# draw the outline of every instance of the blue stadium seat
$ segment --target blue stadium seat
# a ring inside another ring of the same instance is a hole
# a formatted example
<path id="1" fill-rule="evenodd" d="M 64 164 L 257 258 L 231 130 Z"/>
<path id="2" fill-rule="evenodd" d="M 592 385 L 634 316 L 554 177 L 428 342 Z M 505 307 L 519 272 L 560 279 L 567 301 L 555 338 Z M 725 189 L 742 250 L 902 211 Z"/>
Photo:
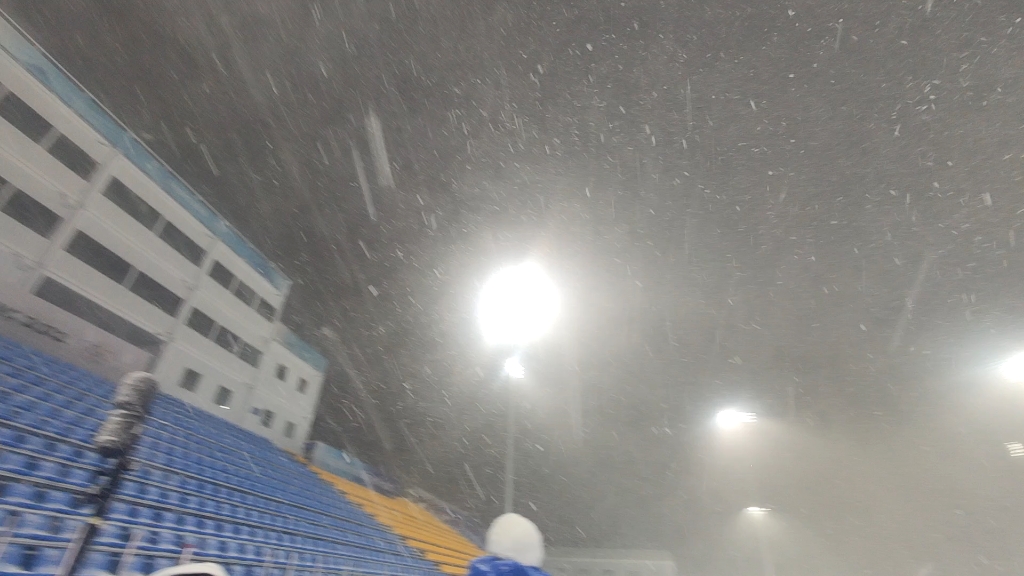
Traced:
<path id="1" fill-rule="evenodd" d="M 132 515 L 133 508 L 132 505 L 124 501 L 116 500 L 110 504 L 107 513 L 109 518 L 121 521 L 130 521 L 134 519 Z"/>
<path id="2" fill-rule="evenodd" d="M 105 551 L 88 551 L 81 566 L 81 571 L 88 576 L 105 576 L 114 574 L 117 568 L 121 554 Z"/>
<path id="3" fill-rule="evenodd" d="M 6 501 L 21 507 L 30 508 L 41 508 L 41 495 L 36 487 L 26 483 L 14 482 L 10 482 L 3 486 L 3 499 Z"/>
<path id="4" fill-rule="evenodd" d="M 137 574 L 148 574 L 159 569 L 155 561 L 156 557 L 149 555 L 141 555 L 136 555 L 128 569 L 130 573 Z"/>
<path id="5" fill-rule="evenodd" d="M 35 497 L 38 501 L 41 508 L 62 513 L 75 514 L 79 512 L 79 508 L 76 504 L 74 494 L 57 490 L 46 488 L 37 488 Z"/>
<path id="6" fill-rule="evenodd" d="M 0 574 L 6 575 L 29 576 L 54 574 L 61 561 L 64 552 L 63 548 L 48 547 L 20 544 L 13 544 L 8 547 L 0 561 Z"/>
<path id="7" fill-rule="evenodd" d="M 47 547 L 38 552 L 32 569 L 35 573 L 50 575 L 56 572 L 64 556 L 66 549 L 65 547 Z"/>
<path id="8" fill-rule="evenodd" d="M 8 450 L 0 452 L 0 470 L 16 474 L 24 475 L 28 475 L 29 471 L 27 467 L 30 459 L 26 455 Z"/>
<path id="9" fill-rule="evenodd" d="M 130 537 L 130 530 L 125 526 L 108 522 L 101 526 L 94 537 L 94 542 L 98 545 L 104 546 L 119 547 L 124 546 L 128 541 Z"/>

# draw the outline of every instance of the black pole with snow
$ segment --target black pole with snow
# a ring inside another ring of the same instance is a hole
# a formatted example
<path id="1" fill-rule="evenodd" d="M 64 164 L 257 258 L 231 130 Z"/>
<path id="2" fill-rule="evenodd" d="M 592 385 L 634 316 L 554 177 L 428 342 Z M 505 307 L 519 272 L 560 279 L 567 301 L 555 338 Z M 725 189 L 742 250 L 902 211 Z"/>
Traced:
<path id="1" fill-rule="evenodd" d="M 55 576 L 69 576 L 75 573 L 87 547 L 102 524 L 113 495 L 117 489 L 122 475 L 130 466 L 130 452 L 142 434 L 144 422 L 159 386 L 151 374 L 144 372 L 132 372 L 122 377 L 113 397 L 113 408 L 108 411 L 106 420 L 100 426 L 93 439 L 93 447 L 102 457 L 117 461 L 111 469 L 101 472 L 100 479 L 90 495 L 95 505 L 95 513 L 77 534 L 69 546 Z"/>

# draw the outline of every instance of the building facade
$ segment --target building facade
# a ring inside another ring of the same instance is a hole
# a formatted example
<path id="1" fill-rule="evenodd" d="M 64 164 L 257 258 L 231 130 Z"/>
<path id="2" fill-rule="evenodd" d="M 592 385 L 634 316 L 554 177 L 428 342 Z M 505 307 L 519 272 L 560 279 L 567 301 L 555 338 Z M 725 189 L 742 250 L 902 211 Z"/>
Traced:
<path id="1" fill-rule="evenodd" d="M 298 452 L 307 439 L 320 395 L 327 361 L 279 323 L 292 282 L 229 224 L 191 188 L 10 21 L 0 18 L 0 333 L 114 380 L 135 369 L 153 372 L 164 391 L 262 435 L 281 446 Z"/>

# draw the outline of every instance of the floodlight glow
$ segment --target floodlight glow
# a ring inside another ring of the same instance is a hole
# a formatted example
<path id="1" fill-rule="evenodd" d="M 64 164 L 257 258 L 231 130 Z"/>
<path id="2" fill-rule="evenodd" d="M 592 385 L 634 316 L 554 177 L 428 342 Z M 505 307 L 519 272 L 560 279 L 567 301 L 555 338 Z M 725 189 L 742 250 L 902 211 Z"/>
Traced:
<path id="1" fill-rule="evenodd" d="M 507 359 L 504 364 L 505 373 L 512 379 L 523 379 L 525 376 L 525 369 L 518 356 L 514 356 Z"/>
<path id="2" fill-rule="evenodd" d="M 746 513 L 757 514 L 764 514 L 771 511 L 771 508 L 754 506 L 750 506 L 745 509 Z"/>
<path id="3" fill-rule="evenodd" d="M 504 268 L 495 273 L 483 286 L 477 306 L 477 315 L 485 340 L 491 345 L 522 345 L 539 338 L 551 327 L 559 311 L 560 305 L 558 290 L 539 264 L 529 262 Z"/>
<path id="4" fill-rule="evenodd" d="M 757 421 L 756 413 L 748 412 L 743 412 L 733 409 L 726 409 L 719 412 L 716 416 L 715 421 L 718 427 L 725 429 L 732 429 L 746 423 L 753 423 Z"/>
<path id="5" fill-rule="evenodd" d="M 1000 368 L 1001 375 L 1007 380 L 1013 383 L 1020 383 L 1024 382 L 1024 352 L 1019 352 L 1004 361 Z"/>

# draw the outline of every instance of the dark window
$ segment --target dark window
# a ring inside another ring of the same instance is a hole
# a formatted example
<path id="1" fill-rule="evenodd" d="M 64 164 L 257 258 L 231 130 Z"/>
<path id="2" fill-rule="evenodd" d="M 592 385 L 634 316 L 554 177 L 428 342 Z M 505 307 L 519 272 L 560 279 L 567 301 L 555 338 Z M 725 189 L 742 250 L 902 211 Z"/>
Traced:
<path id="1" fill-rule="evenodd" d="M 276 369 L 276 376 L 279 380 L 284 381 L 287 376 L 287 368 L 285 365 L 279 364 Z"/>
<path id="2" fill-rule="evenodd" d="M 223 386 L 220 386 L 215 396 L 214 401 L 217 405 L 223 408 L 229 408 L 230 401 L 233 394 L 231 390 Z"/>
<path id="3" fill-rule="evenodd" d="M 204 250 L 174 225 L 168 222 L 163 228 L 160 234 L 160 238 L 172 248 L 191 262 L 196 265 L 200 264 L 205 254 Z"/>
<path id="4" fill-rule="evenodd" d="M 297 388 L 299 392 L 305 394 L 307 390 L 308 386 L 308 381 L 304 378 L 300 378 L 298 382 Z"/>
<path id="5" fill-rule="evenodd" d="M 57 214 L 21 190 L 16 189 L 4 205 L 1 211 L 27 228 L 44 237 L 48 238 L 62 219 Z"/>
<path id="6" fill-rule="evenodd" d="M 284 429 L 284 436 L 287 438 L 291 438 L 294 436 L 295 428 L 295 424 L 292 422 L 286 422 Z"/>
<path id="7" fill-rule="evenodd" d="M 234 292 L 234 295 L 248 306 L 251 307 L 256 296 L 253 289 L 243 282 L 239 281 Z"/>
<path id="8" fill-rule="evenodd" d="M 107 248 L 83 232 L 78 231 L 66 247 L 68 253 L 120 285 L 127 276 L 131 268 L 129 263 Z"/>
<path id="9" fill-rule="evenodd" d="M 158 353 L 161 342 L 157 337 L 95 302 L 54 280 L 47 277 L 34 292 L 36 296 L 125 341 L 143 350 L 153 354 Z"/>
<path id="10" fill-rule="evenodd" d="M 0 102 L 0 116 L 32 140 L 37 142 L 45 136 L 53 126 L 19 97 L 12 93 L 8 93 L 6 97 Z"/>
<path id="11" fill-rule="evenodd" d="M 224 266 L 218 261 L 216 261 L 209 272 L 209 276 L 219 284 L 225 288 L 230 289 L 231 284 L 234 279 L 234 275 Z"/>
<path id="12" fill-rule="evenodd" d="M 222 325 L 216 336 L 215 342 L 220 346 L 233 354 L 239 354 L 241 351 L 243 342 L 242 342 L 241 338 Z"/>
<path id="13" fill-rule="evenodd" d="M 104 192 L 104 196 L 148 229 L 152 229 L 160 217 L 159 212 L 142 199 L 119 180 L 115 178 L 110 181 Z"/>
<path id="14" fill-rule="evenodd" d="M 266 428 L 271 428 L 272 426 L 275 415 L 276 414 L 272 411 L 264 409 L 261 416 L 261 425 Z"/>
<path id="15" fill-rule="evenodd" d="M 187 326 L 205 337 L 209 337 L 212 330 L 213 330 L 215 323 L 209 316 L 199 310 L 194 308 L 191 313 L 187 322 Z"/>
<path id="16" fill-rule="evenodd" d="M 130 287 L 131 292 L 158 308 L 162 311 L 171 316 L 176 316 L 180 306 L 182 299 L 165 287 L 144 273 L 139 272 L 135 280 Z"/>
<path id="17" fill-rule="evenodd" d="M 186 369 L 182 376 L 179 385 L 182 388 L 190 392 L 194 392 L 197 390 L 201 375 L 193 369 Z"/>
<path id="18" fill-rule="evenodd" d="M 262 352 L 254 347 L 247 343 L 244 343 L 239 354 L 241 360 L 254 367 L 258 367 L 262 354 Z"/>
<path id="19" fill-rule="evenodd" d="M 62 164 L 84 180 L 88 180 L 91 176 L 96 166 L 96 161 L 80 147 L 72 141 L 66 135 L 61 135 L 49 149 L 49 153 Z"/>
<path id="20" fill-rule="evenodd" d="M 273 320 L 276 313 L 275 308 L 269 303 L 265 300 L 261 299 L 259 303 L 257 308 L 257 312 L 264 318 L 269 321 Z"/>

